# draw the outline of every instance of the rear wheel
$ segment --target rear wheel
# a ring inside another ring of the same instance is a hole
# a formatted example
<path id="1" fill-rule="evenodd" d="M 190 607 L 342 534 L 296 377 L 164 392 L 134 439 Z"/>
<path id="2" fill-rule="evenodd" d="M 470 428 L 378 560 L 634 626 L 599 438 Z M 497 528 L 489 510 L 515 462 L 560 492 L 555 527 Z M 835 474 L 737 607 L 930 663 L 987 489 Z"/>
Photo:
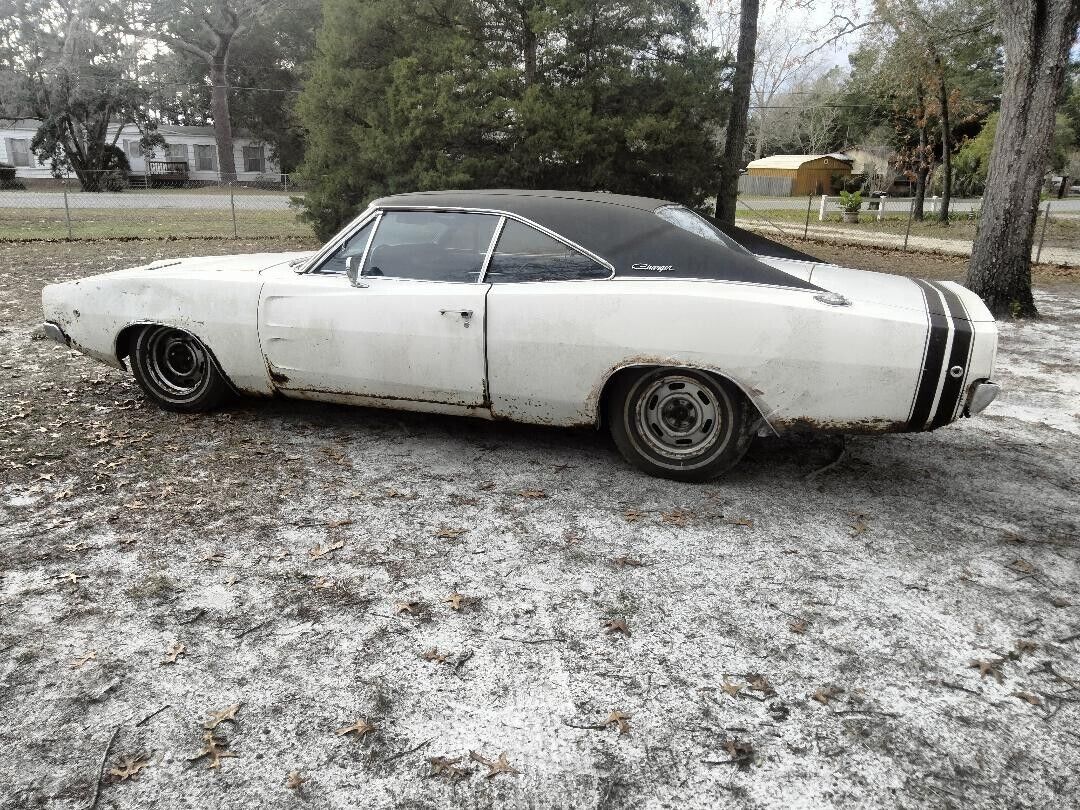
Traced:
<path id="1" fill-rule="evenodd" d="M 706 481 L 718 476 L 736 464 L 743 456 L 752 438 L 751 425 L 752 408 L 743 393 L 729 383 L 704 372 L 690 369 L 668 368 L 647 370 L 636 374 L 628 372 L 616 380 L 608 402 L 607 418 L 613 438 L 622 455 L 632 464 L 652 475 L 690 482 Z"/>
<path id="2" fill-rule="evenodd" d="M 176 328 L 160 326 L 150 326 L 139 331 L 130 354 L 133 375 L 146 394 L 165 409 L 183 412 L 197 412 L 210 410 L 220 404 L 228 392 L 228 385 L 206 348 L 195 336 Z"/>

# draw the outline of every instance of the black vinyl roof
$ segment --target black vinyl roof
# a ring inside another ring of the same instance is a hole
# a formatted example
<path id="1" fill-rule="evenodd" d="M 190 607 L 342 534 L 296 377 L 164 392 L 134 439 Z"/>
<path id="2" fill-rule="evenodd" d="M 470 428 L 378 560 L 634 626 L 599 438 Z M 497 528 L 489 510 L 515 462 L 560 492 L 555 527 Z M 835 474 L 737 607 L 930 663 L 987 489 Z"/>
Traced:
<path id="1" fill-rule="evenodd" d="M 761 262 L 737 245 L 712 241 L 671 224 L 654 213 L 657 208 L 675 204 L 660 199 L 594 192 L 510 190 L 472 190 L 417 192 L 390 196 L 373 201 L 376 207 L 397 207 L 466 208 L 508 212 L 537 223 L 611 262 L 619 278 L 692 278 L 751 283 L 812 290 L 820 288 Z"/>

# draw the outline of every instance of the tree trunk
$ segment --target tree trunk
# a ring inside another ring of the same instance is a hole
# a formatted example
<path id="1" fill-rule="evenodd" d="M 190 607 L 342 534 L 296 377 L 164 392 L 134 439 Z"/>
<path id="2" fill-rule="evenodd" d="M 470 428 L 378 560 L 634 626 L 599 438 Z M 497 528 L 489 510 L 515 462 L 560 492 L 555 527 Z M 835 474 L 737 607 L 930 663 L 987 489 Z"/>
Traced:
<path id="1" fill-rule="evenodd" d="M 727 127 L 724 154 L 716 205 L 716 218 L 722 223 L 734 226 L 738 191 L 738 181 L 742 164 L 747 131 L 751 88 L 754 68 L 759 8 L 759 0 L 741 0 L 740 30 L 735 67 L 732 82 L 731 106 Z"/>
<path id="2" fill-rule="evenodd" d="M 916 187 L 912 213 L 912 219 L 922 222 L 924 218 L 924 205 L 927 181 L 929 174 L 929 164 L 928 157 L 929 145 L 928 126 L 923 88 L 921 82 L 916 82 L 917 109 L 919 128 L 919 142 L 917 158 Z"/>
<path id="3" fill-rule="evenodd" d="M 230 116 L 226 73 L 227 65 L 227 56 L 223 53 L 217 53 L 210 64 L 210 76 L 212 87 L 212 110 L 215 138 L 218 156 L 220 181 L 226 183 L 235 182 L 237 178 Z M 229 45 L 225 44 L 226 53 Z"/>
<path id="4" fill-rule="evenodd" d="M 940 112 L 940 130 L 942 145 L 942 177 L 943 183 L 941 205 L 939 209 L 938 218 L 942 224 L 949 225 L 949 212 L 952 190 L 952 164 L 951 160 L 952 142 L 949 114 L 949 103 L 944 66 L 940 57 L 935 54 L 935 60 L 938 70 L 938 89 Z"/>
<path id="5" fill-rule="evenodd" d="M 1002 0 L 998 19 L 1004 41 L 1006 61 L 999 120 L 990 158 L 980 222 L 968 270 L 967 286 L 981 296 L 996 317 L 1037 317 L 1032 293 L 1030 263 L 1042 179 L 1049 161 L 1055 124 L 1056 102 L 1064 81 L 1071 46 L 1077 35 L 1077 24 L 1080 19 L 1080 0 Z"/>

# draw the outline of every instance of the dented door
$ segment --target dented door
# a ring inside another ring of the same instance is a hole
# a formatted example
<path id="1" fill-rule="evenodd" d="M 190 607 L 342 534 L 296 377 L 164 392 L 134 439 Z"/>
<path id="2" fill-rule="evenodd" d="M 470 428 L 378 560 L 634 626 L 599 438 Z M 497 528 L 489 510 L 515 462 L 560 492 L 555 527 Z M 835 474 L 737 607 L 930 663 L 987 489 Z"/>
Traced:
<path id="1" fill-rule="evenodd" d="M 366 287 L 353 287 L 343 275 L 296 275 L 286 271 L 269 275 L 262 291 L 259 308 L 259 339 L 274 385 L 284 392 L 343 395 L 426 402 L 475 407 L 484 403 L 484 310 L 487 284 L 461 284 L 399 279 L 365 278 Z"/>

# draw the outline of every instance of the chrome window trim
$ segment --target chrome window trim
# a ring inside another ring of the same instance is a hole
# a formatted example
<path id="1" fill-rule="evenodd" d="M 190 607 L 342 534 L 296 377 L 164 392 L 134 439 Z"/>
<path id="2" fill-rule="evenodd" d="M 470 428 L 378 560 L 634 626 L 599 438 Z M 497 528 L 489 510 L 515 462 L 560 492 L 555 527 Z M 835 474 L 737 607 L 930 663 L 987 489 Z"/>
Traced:
<path id="1" fill-rule="evenodd" d="M 516 221 L 533 228 L 593 260 L 603 267 L 607 268 L 610 274 L 606 279 L 583 279 L 566 281 L 598 281 L 609 280 L 615 277 L 616 273 L 614 266 L 609 262 L 598 255 L 541 224 L 520 215 L 505 210 L 462 207 L 432 206 L 400 205 L 385 205 L 378 208 L 383 211 L 422 211 L 456 213 L 469 213 L 493 215 Z M 544 283 L 543 282 L 508 282 L 506 283 Z"/>
<path id="2" fill-rule="evenodd" d="M 758 287 L 804 293 L 817 294 L 823 292 L 823 288 L 811 289 L 759 282 L 732 280 L 734 279 L 703 278 L 674 276 L 661 277 L 619 276 L 618 281 L 646 282 L 653 281 L 661 281 L 666 283 L 677 282 L 711 283 Z"/>
<path id="3" fill-rule="evenodd" d="M 325 244 L 309 259 L 301 275 L 318 273 L 319 268 L 325 263 L 326 258 L 372 220 L 373 216 L 378 214 L 378 210 L 369 206 L 350 223 L 343 228 L 337 235 Z M 341 275 L 336 273 L 327 275 Z"/>
<path id="4" fill-rule="evenodd" d="M 356 279 L 356 286 L 362 286 L 361 279 L 364 278 L 363 273 L 363 269 L 365 265 L 376 233 L 383 216 L 381 211 L 375 217 L 372 231 L 366 243 L 362 254 L 359 268 Z M 363 225 L 360 230 L 367 226 Z"/>
<path id="5" fill-rule="evenodd" d="M 496 247 L 505 227 L 508 218 L 504 215 L 500 219 L 489 245 L 487 253 L 477 283 L 485 283 L 486 278 Z"/>

